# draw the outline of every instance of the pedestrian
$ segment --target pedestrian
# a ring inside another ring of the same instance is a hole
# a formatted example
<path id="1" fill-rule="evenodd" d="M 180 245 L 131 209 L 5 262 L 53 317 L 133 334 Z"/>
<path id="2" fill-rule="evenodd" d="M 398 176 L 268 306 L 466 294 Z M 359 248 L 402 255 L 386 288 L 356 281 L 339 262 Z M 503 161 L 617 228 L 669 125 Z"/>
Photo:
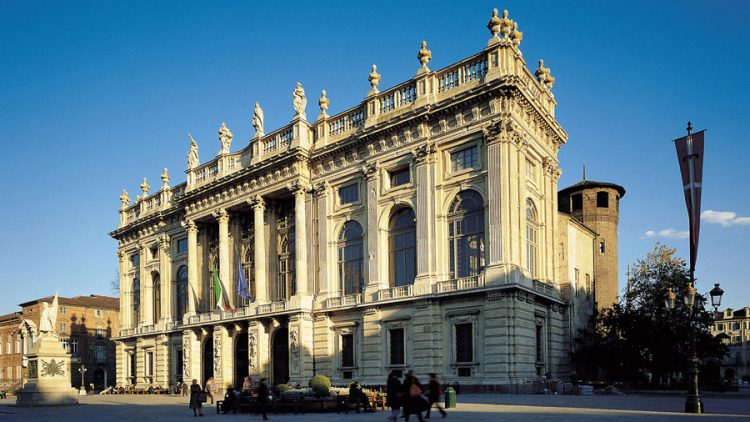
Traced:
<path id="1" fill-rule="evenodd" d="M 207 395 L 211 400 L 211 404 L 213 405 L 214 403 L 215 385 L 215 381 L 213 377 L 210 377 L 207 381 L 205 386 L 205 390 Z"/>
<path id="2" fill-rule="evenodd" d="M 235 410 L 236 397 L 234 389 L 231 387 L 226 387 L 226 391 L 222 405 L 221 411 L 225 414 Z"/>
<path id="3" fill-rule="evenodd" d="M 389 418 L 389 422 L 397 422 L 402 405 L 403 397 L 403 386 L 396 371 L 391 371 L 388 377 L 386 395 L 386 405 L 391 408 L 391 415 Z"/>
<path id="4" fill-rule="evenodd" d="M 188 393 L 189 387 L 187 383 L 183 381 L 181 381 L 181 393 L 183 397 L 189 396 L 188 395 Z"/>
<path id="5" fill-rule="evenodd" d="M 422 408 L 426 407 L 427 402 L 422 397 L 423 389 L 413 371 L 410 370 L 405 377 L 403 385 L 404 398 L 403 411 L 405 422 L 408 422 L 410 414 L 416 414 L 420 422 L 424 422 L 422 415 Z"/>
<path id="6" fill-rule="evenodd" d="M 267 401 L 268 403 L 270 392 L 268 387 L 266 384 L 266 379 L 262 378 L 257 389 L 258 398 L 258 402 L 261 414 L 262 414 L 263 420 L 268 420 L 266 413 Z"/>
<path id="7" fill-rule="evenodd" d="M 437 378 L 436 373 L 430 373 L 429 375 L 430 379 L 428 389 L 428 408 L 426 412 L 425 418 L 430 418 L 431 409 L 433 405 L 441 412 L 442 417 L 446 417 L 447 415 L 446 411 L 438 404 L 439 400 L 442 393 L 442 387 Z"/>
<path id="8" fill-rule="evenodd" d="M 359 383 L 354 381 L 350 386 L 349 391 L 349 399 L 350 403 L 354 403 L 356 407 L 356 412 L 360 414 L 360 403 L 366 413 L 370 411 L 370 402 L 369 398 L 363 391 Z"/>
<path id="9" fill-rule="evenodd" d="M 190 388 L 190 399 L 189 406 L 193 411 L 195 416 L 203 416 L 202 409 L 202 402 L 200 396 L 203 392 L 201 388 L 196 379 L 193 379 Z"/>

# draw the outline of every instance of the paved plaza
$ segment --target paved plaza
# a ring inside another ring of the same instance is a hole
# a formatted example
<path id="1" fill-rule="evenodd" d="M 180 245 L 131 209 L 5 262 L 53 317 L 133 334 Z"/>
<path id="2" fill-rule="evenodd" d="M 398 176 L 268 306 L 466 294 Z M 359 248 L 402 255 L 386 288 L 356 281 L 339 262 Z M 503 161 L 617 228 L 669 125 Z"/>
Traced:
<path id="1" fill-rule="evenodd" d="M 678 395 L 579 396 L 512 395 L 502 394 L 469 394 L 460 396 L 457 409 L 451 409 L 447 420 L 476 422 L 506 420 L 674 420 L 687 417 L 697 417 L 710 420 L 750 420 L 750 394 L 718 395 L 705 395 L 704 406 L 709 413 L 699 416 L 681 414 L 685 398 Z M 41 408 L 19 408 L 14 406 L 15 397 L 0 400 L 0 421 L 91 421 L 95 420 L 118 421 L 154 421 L 167 422 L 193 418 L 185 398 L 160 396 L 130 396 L 102 396 L 82 397 L 80 406 Z M 385 421 L 388 413 L 382 412 L 363 414 L 310 413 L 294 415 L 290 414 L 269 415 L 273 421 L 329 421 L 335 418 L 361 422 Z M 261 419 L 259 415 L 217 415 L 214 408 L 206 408 L 202 420 L 241 421 Z M 433 419 L 439 419 L 439 414 L 434 414 Z"/>

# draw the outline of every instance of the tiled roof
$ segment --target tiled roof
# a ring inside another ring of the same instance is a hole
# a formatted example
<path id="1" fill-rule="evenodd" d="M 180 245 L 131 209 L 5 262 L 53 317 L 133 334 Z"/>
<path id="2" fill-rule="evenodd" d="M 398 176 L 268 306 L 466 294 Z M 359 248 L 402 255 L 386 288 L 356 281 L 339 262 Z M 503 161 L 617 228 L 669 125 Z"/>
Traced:
<path id="1" fill-rule="evenodd" d="M 119 298 L 99 295 L 90 295 L 88 296 L 76 296 L 72 298 L 69 298 L 58 296 L 58 300 L 59 304 L 64 305 L 81 306 L 93 308 L 101 308 L 115 310 L 119 310 Z M 52 302 L 55 296 L 47 296 L 20 304 L 19 306 L 23 307 L 32 305 L 36 303 L 47 302 Z"/>
<path id="2" fill-rule="evenodd" d="M 20 317 L 21 313 L 19 312 L 12 312 L 14 313 L 9 313 L 4 315 L 0 315 L 0 323 L 10 320 L 16 319 Z"/>

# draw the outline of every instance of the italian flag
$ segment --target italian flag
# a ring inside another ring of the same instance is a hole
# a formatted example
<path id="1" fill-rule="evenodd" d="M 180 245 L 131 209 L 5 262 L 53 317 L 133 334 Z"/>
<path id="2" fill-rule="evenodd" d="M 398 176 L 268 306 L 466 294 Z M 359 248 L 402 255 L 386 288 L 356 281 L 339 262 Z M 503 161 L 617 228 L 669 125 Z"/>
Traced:
<path id="1" fill-rule="evenodd" d="M 228 308 L 224 299 L 223 291 L 220 279 L 218 273 L 218 271 L 215 264 L 213 265 L 212 272 L 213 284 L 214 288 L 215 302 L 218 310 L 227 310 Z"/>

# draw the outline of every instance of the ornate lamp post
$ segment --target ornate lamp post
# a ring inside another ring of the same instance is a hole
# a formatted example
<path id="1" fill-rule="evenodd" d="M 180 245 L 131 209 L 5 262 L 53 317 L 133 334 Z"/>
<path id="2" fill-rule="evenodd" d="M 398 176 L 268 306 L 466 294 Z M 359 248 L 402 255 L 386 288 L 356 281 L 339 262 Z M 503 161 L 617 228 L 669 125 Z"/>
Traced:
<path id="1" fill-rule="evenodd" d="M 84 395 L 86 394 L 85 385 L 85 374 L 87 371 L 87 367 L 86 369 L 85 365 L 81 364 L 80 368 L 78 370 L 81 375 L 81 386 L 79 390 L 79 395 Z"/>
<path id="2" fill-rule="evenodd" d="M 688 383 L 688 393 L 685 404 L 685 413 L 703 413 L 703 406 L 699 390 L 699 367 L 700 361 L 697 355 L 695 333 L 691 326 L 690 335 L 691 357 L 689 358 Z M 689 321 L 692 326 L 692 320 L 696 294 L 696 290 L 692 281 L 685 290 L 683 298 L 684 303 L 688 310 L 688 315 Z M 709 293 L 711 298 L 711 302 L 716 312 L 720 305 L 723 291 L 717 282 L 714 287 Z M 665 297 L 665 305 L 668 310 L 674 309 L 676 302 L 676 294 L 668 287 Z"/>

